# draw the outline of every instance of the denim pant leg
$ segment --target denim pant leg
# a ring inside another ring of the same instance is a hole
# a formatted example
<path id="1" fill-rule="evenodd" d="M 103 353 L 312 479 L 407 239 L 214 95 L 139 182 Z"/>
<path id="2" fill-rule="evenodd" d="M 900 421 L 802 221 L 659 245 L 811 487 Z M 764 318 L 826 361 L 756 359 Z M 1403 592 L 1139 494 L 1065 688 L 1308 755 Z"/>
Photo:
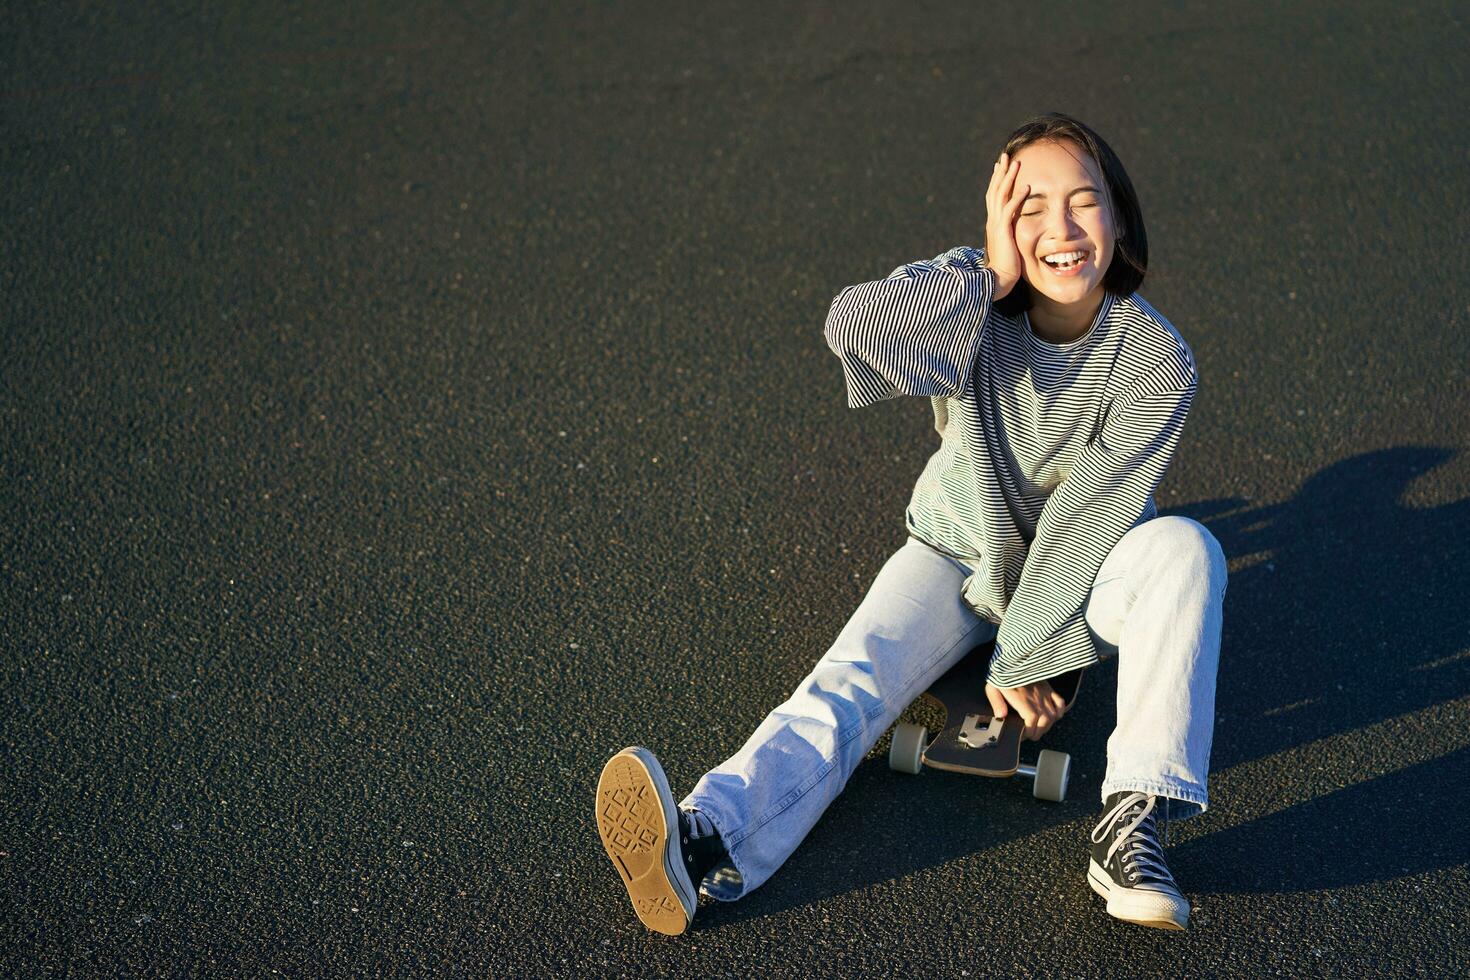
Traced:
<path id="1" fill-rule="evenodd" d="M 960 588 L 972 569 L 911 537 L 886 562 L 859 606 L 831 647 L 787 700 L 771 712 L 737 753 L 702 777 L 680 806 L 697 808 L 710 817 L 723 838 L 730 859 L 704 879 L 703 892 L 723 901 L 736 899 L 764 883 L 798 846 L 880 736 L 925 688 L 973 647 L 995 636 L 996 627 L 977 615 L 960 599 Z"/>
<path id="2" fill-rule="evenodd" d="M 1207 779 L 1214 720 L 1215 690 L 1227 577 L 1225 554 L 1212 534 L 1202 524 L 1179 515 L 1153 518 L 1129 530 L 1107 556 L 1097 576 L 1083 612 L 1103 651 L 1112 646 L 1118 653 L 1117 724 L 1107 744 L 1108 767 L 1101 791 L 1104 798 L 1117 791 L 1136 790 L 1168 797 L 1168 818 L 1182 819 L 1202 813 L 1208 806 Z"/>

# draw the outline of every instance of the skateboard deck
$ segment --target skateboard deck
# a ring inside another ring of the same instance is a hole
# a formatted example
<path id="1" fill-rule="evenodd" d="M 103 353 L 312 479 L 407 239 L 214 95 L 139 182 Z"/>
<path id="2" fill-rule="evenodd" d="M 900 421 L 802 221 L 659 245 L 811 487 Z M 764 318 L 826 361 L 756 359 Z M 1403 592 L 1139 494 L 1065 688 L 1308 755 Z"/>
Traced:
<path id="1" fill-rule="evenodd" d="M 985 681 L 994 647 L 993 640 L 975 648 L 935 682 L 921 695 L 945 711 L 943 727 L 931 740 L 922 726 L 900 725 L 895 731 L 890 756 L 890 767 L 915 774 L 924 766 L 949 771 L 994 777 L 1007 777 L 1020 773 L 1036 778 L 1035 796 L 1057 800 L 1064 799 L 1071 757 L 1051 750 L 1042 750 L 1035 766 L 1020 764 L 1024 725 L 1018 713 L 1012 709 L 1003 719 L 995 719 L 985 691 Z M 1069 708 L 1075 700 L 1083 671 L 1079 669 L 1049 679 L 1052 688 L 1061 694 Z"/>

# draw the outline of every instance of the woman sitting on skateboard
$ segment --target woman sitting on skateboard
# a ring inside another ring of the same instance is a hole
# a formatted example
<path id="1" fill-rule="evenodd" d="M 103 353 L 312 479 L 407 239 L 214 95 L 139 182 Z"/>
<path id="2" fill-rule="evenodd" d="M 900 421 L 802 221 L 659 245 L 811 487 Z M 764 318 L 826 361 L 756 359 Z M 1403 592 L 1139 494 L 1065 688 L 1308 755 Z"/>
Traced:
<path id="1" fill-rule="evenodd" d="M 988 182 L 984 250 L 962 245 L 931 259 L 903 264 L 883 279 L 844 288 L 832 301 L 824 336 L 842 363 L 850 408 L 904 395 L 930 397 L 942 442 L 918 480 L 905 515 L 906 543 L 890 557 L 835 642 L 788 699 L 770 713 L 736 754 L 707 773 L 677 806 L 659 762 L 645 747 L 626 748 L 607 762 L 596 790 L 599 833 L 644 925 L 663 933 L 681 934 L 692 920 L 699 892 L 733 901 L 766 881 L 803 839 L 871 747 L 912 701 L 969 651 L 994 638 L 986 690 L 997 716 L 1017 711 L 1031 740 L 1043 734 L 1067 708 L 1047 679 L 1099 661 L 1098 643 L 1118 656 L 1117 724 L 1108 741 L 1102 816 L 1091 833 L 1088 881 L 1117 918 L 1163 928 L 1184 928 L 1190 908 L 1163 859 L 1161 824 L 1204 812 L 1227 564 L 1219 544 L 1201 523 L 1179 516 L 1158 516 L 1154 494 L 1174 454 L 1198 383 L 1193 352 L 1170 322 L 1138 295 L 1149 253 L 1138 197 L 1118 157 L 1091 128 L 1065 115 L 1047 114 L 1024 123 L 1008 140 Z"/>

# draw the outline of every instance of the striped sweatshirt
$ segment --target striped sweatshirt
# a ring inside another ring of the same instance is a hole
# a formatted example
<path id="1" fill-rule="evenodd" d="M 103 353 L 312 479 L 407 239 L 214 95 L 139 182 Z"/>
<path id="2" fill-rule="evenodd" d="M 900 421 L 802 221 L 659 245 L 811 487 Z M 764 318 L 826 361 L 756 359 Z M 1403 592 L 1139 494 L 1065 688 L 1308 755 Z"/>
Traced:
<path id="1" fill-rule="evenodd" d="M 1096 663 L 1098 655 L 1082 609 L 1104 559 L 1127 530 L 1158 515 L 1154 494 L 1174 454 L 1198 383 L 1193 352 L 1173 326 L 1136 293 L 1124 298 L 1107 293 L 1086 335 L 1061 346 L 1035 337 L 1026 313 L 1012 319 L 991 308 L 996 275 L 984 265 L 984 249 L 960 245 L 930 260 L 904 263 L 882 280 L 845 287 L 832 301 L 823 334 L 843 366 L 849 408 L 860 408 L 903 394 L 930 398 L 941 443 L 918 479 L 904 518 L 908 533 L 972 567 L 960 590 L 963 602 L 999 628 L 988 680 L 999 687 L 1017 687 Z"/>

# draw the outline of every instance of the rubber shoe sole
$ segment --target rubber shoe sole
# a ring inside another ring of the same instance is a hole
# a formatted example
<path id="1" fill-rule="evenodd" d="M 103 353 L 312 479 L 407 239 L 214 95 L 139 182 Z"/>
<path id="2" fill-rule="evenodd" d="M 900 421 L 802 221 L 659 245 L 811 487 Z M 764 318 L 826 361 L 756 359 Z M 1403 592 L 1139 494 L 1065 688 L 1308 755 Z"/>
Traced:
<path id="1" fill-rule="evenodd" d="M 1104 869 L 1094 860 L 1089 860 L 1088 882 L 1094 892 L 1107 900 L 1107 912 L 1115 918 L 1144 926 L 1172 930 L 1182 930 L 1187 927 L 1190 910 L 1187 900 L 1160 892 L 1143 889 L 1131 889 L 1116 885 Z"/>
<path id="2" fill-rule="evenodd" d="M 667 935 L 681 935 L 692 921 L 697 905 L 697 890 L 683 869 L 684 860 L 678 836 L 678 820 L 674 799 L 663 770 L 651 751 L 631 746 L 614 755 L 605 765 L 598 781 L 595 812 L 597 828 L 605 849 L 625 886 L 637 916 L 648 929 Z"/>

